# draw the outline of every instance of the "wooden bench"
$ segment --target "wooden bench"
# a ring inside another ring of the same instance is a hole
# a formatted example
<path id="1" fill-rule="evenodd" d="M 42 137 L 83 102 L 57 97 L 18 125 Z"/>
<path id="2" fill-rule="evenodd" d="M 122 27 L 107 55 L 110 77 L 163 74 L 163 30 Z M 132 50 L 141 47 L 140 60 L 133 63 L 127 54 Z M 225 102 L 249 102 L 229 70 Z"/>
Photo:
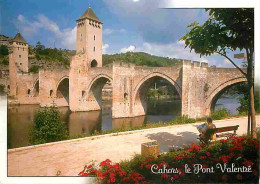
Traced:
<path id="1" fill-rule="evenodd" d="M 237 135 L 236 132 L 239 126 L 240 125 L 235 125 L 237 126 L 232 126 L 224 127 L 216 128 L 214 129 L 214 133 L 215 133 L 217 138 L 223 137 L 227 137 L 228 138 L 233 135 Z M 229 132 L 231 131 L 235 131 L 233 133 Z M 221 133 L 223 134 L 218 134 Z M 224 133 L 225 132 L 227 133 Z"/>
<path id="2" fill-rule="evenodd" d="M 236 132 L 239 126 L 240 125 L 237 125 L 235 126 L 222 127 L 211 129 L 209 129 L 206 131 L 210 130 L 211 132 L 211 136 L 213 133 L 214 135 L 215 133 L 217 138 L 226 137 L 228 139 L 230 136 L 237 135 Z M 199 139 L 201 143 L 207 144 L 212 140 L 207 140 L 199 138 L 197 139 Z M 229 132 L 232 131 L 234 132 Z"/>

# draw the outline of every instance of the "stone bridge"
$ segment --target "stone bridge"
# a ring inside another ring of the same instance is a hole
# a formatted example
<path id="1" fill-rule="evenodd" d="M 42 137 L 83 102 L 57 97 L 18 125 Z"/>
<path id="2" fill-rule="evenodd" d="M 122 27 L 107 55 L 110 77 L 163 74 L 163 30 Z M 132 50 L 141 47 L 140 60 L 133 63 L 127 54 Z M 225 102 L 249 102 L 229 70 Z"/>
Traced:
<path id="1" fill-rule="evenodd" d="M 172 67 L 147 67 L 137 66 L 120 62 L 114 62 L 112 67 L 98 67 L 90 68 L 86 66 L 85 62 L 84 55 L 76 55 L 71 60 L 70 70 L 40 70 L 39 74 L 19 73 L 16 76 L 17 84 L 15 90 L 11 90 L 10 94 L 15 96 L 20 104 L 39 104 L 42 106 L 48 106 L 55 104 L 58 106 L 69 106 L 71 111 L 93 111 L 102 109 L 102 89 L 109 80 L 112 85 L 112 114 L 113 118 L 129 117 L 133 117 L 145 115 L 147 111 L 147 92 L 153 82 L 158 79 L 164 79 L 174 86 L 182 102 L 182 115 L 187 115 L 194 118 L 208 115 L 215 104 L 219 96 L 229 87 L 235 84 L 246 81 L 246 79 L 236 68 L 223 68 L 209 67 L 207 63 L 193 62 L 186 60 L 182 60 L 181 65 Z M 12 86 L 13 80 L 10 80 L 10 86 Z"/>
<path id="2" fill-rule="evenodd" d="M 71 58 L 69 70 L 41 70 L 36 74 L 28 73 L 29 69 L 28 54 L 29 52 L 28 45 L 20 33 L 15 36 L 11 43 L 12 52 L 9 55 L 10 87 L 10 96 L 14 98 L 19 104 L 39 104 L 42 106 L 48 106 L 55 104 L 58 106 L 69 106 L 71 111 L 88 111 L 101 110 L 102 106 L 102 88 L 110 81 L 112 88 L 112 118 L 133 117 L 145 115 L 147 111 L 147 92 L 152 83 L 158 79 L 164 79 L 174 86 L 182 102 L 181 113 L 193 118 L 204 116 L 209 114 L 216 101 L 226 88 L 238 83 L 246 81 L 246 78 L 236 68 L 224 68 L 208 67 L 208 64 L 204 63 L 181 60 L 179 66 L 171 67 L 142 67 L 124 63 L 116 62 L 110 67 L 102 67 L 102 27 L 103 23 L 99 20 L 90 7 L 76 22 L 77 26 L 76 55 Z"/>

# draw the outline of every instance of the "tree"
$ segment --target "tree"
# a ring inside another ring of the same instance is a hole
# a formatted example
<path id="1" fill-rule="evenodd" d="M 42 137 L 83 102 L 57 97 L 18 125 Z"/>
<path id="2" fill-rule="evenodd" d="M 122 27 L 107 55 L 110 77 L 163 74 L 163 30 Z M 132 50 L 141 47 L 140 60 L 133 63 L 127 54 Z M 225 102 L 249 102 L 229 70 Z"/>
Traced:
<path id="1" fill-rule="evenodd" d="M 251 132 L 253 137 L 256 138 L 256 123 L 254 101 L 254 88 L 253 69 L 254 63 L 253 59 L 254 49 L 254 9 L 250 8 L 240 8 L 224 9 L 219 8 L 215 9 L 206 9 L 207 12 L 209 12 L 209 17 L 204 24 L 200 26 L 198 22 L 194 22 L 186 28 L 190 28 L 189 32 L 179 40 L 185 40 L 185 47 L 189 47 L 190 49 L 195 51 L 195 53 L 199 53 L 201 55 L 208 56 L 216 53 L 224 57 L 229 61 L 247 78 L 248 84 L 248 89 L 250 105 L 250 116 L 252 121 L 251 124 Z M 246 71 L 237 66 L 232 59 L 228 56 L 228 52 L 232 52 L 237 50 L 245 51 L 247 55 L 247 66 Z"/>
<path id="2" fill-rule="evenodd" d="M 8 49 L 9 48 L 5 45 L 1 45 L 0 48 L 0 55 L 8 55 L 9 54 Z"/>
<path id="3" fill-rule="evenodd" d="M 41 51 L 45 49 L 45 46 L 40 43 L 42 42 L 38 41 L 36 44 L 36 49 L 37 51 Z"/>
<path id="4" fill-rule="evenodd" d="M 60 114 L 57 108 L 53 106 L 51 107 L 46 107 L 36 113 L 34 120 L 35 123 L 34 126 L 30 132 L 30 136 L 29 136 L 31 145 L 32 144 L 39 144 L 51 142 L 65 140 L 68 136 L 68 132 L 63 125 L 61 119 Z"/>

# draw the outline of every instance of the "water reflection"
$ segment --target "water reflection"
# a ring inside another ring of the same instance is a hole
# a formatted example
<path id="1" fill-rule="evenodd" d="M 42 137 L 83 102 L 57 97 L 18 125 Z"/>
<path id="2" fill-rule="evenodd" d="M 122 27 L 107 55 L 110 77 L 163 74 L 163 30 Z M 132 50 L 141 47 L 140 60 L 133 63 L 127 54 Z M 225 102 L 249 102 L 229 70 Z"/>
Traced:
<path id="1" fill-rule="evenodd" d="M 143 116 L 131 118 L 126 118 L 112 119 L 112 113 L 108 105 L 104 105 L 102 111 L 83 112 L 79 112 L 71 113 L 67 107 L 58 108 L 61 113 L 61 117 L 64 124 L 69 131 L 69 136 L 74 137 L 84 134 L 86 136 L 91 135 L 96 132 L 101 132 L 106 130 L 117 129 L 123 129 L 135 127 L 144 125 L 149 122 L 154 123 L 161 121 L 169 121 L 177 117 L 181 112 L 181 101 L 166 101 L 153 104 L 155 103 L 148 103 L 148 116 Z M 29 140 L 29 131 L 33 126 L 34 114 L 41 108 L 37 105 L 22 105 L 18 106 L 8 106 L 8 148 L 15 148 L 30 145 Z M 216 105 L 216 109 L 224 106 L 228 108 L 232 113 L 237 113 L 236 109 L 238 106 L 237 98 L 222 98 L 224 99 L 219 99 Z"/>
<path id="2" fill-rule="evenodd" d="M 91 135 L 96 132 L 101 132 L 106 130 L 117 129 L 125 129 L 143 125 L 148 122 L 155 123 L 159 121 L 169 121 L 173 119 L 180 114 L 180 101 L 172 101 L 171 103 L 167 102 L 163 106 L 163 103 L 159 103 L 153 108 L 157 108 L 160 113 L 162 111 L 158 109 L 163 109 L 163 112 L 167 115 L 150 115 L 131 118 L 124 118 L 112 119 L 112 115 L 111 108 L 105 102 L 102 111 L 78 112 L 71 113 L 68 107 L 64 107 L 58 108 L 61 114 L 61 118 L 69 132 L 70 137 L 76 137 L 83 134 L 87 136 Z M 18 106 L 8 106 L 8 147 L 13 148 L 30 145 L 29 140 L 29 134 L 30 130 L 33 126 L 35 113 L 41 108 L 37 105 L 22 105 Z"/>

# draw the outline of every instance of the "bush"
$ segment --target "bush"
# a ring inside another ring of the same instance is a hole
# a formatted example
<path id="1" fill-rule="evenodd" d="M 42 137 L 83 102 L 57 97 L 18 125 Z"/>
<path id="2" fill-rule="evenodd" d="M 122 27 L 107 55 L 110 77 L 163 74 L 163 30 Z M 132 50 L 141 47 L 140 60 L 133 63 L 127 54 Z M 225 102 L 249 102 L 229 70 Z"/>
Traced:
<path id="1" fill-rule="evenodd" d="M 33 144 L 39 144 L 51 142 L 65 140 L 68 136 L 68 132 L 64 127 L 61 121 L 60 113 L 59 112 L 56 107 L 46 107 L 43 109 L 38 111 L 35 115 L 34 120 L 34 124 L 33 128 L 30 133 L 30 143 Z"/>
<path id="2" fill-rule="evenodd" d="M 33 65 L 35 66 L 32 66 L 29 70 L 29 72 L 36 73 L 38 73 L 39 69 L 39 66 Z"/>
<path id="3" fill-rule="evenodd" d="M 5 45 L 1 45 L 0 48 L 0 55 L 8 55 L 9 54 L 8 49 L 9 48 Z"/>
<path id="4" fill-rule="evenodd" d="M 5 65 L 9 65 L 9 61 L 6 59 L 4 59 L 2 63 Z"/>
<path id="5" fill-rule="evenodd" d="M 188 123 L 194 123 L 197 121 L 195 119 L 191 118 L 190 118 L 186 115 L 181 115 L 183 116 L 179 116 L 175 121 L 179 124 Z"/>
<path id="6" fill-rule="evenodd" d="M 258 140 L 245 137 L 231 137 L 230 139 L 218 141 L 213 143 L 208 146 L 202 145 L 197 145 L 193 144 L 187 149 L 161 154 L 158 158 L 150 157 L 144 157 L 140 155 L 136 155 L 132 160 L 120 162 L 119 164 L 112 164 L 110 160 L 107 160 L 97 165 L 93 163 L 85 166 L 84 170 L 79 173 L 80 176 L 96 176 L 98 181 L 101 183 L 135 183 L 134 179 L 140 179 L 137 183 L 145 182 L 146 183 L 206 183 L 257 183 L 259 178 L 258 169 L 259 162 L 258 155 L 259 144 Z M 251 168 L 251 172 L 227 172 L 226 169 L 223 173 L 219 166 L 231 168 L 234 163 L 236 168 L 241 168 L 246 167 L 247 169 Z M 155 166 L 153 170 L 157 172 L 161 170 L 173 168 L 176 173 L 161 173 L 155 174 L 151 172 L 151 166 Z M 195 171 L 197 166 L 200 170 Z M 137 177 L 130 177 L 134 174 Z M 187 170 L 191 171 L 188 174 Z"/>
<path id="7" fill-rule="evenodd" d="M 210 116 L 213 118 L 211 119 L 218 120 L 228 117 L 229 115 L 230 117 L 230 112 L 225 108 L 221 108 L 223 109 L 216 110 L 210 113 L 212 114 Z"/>

